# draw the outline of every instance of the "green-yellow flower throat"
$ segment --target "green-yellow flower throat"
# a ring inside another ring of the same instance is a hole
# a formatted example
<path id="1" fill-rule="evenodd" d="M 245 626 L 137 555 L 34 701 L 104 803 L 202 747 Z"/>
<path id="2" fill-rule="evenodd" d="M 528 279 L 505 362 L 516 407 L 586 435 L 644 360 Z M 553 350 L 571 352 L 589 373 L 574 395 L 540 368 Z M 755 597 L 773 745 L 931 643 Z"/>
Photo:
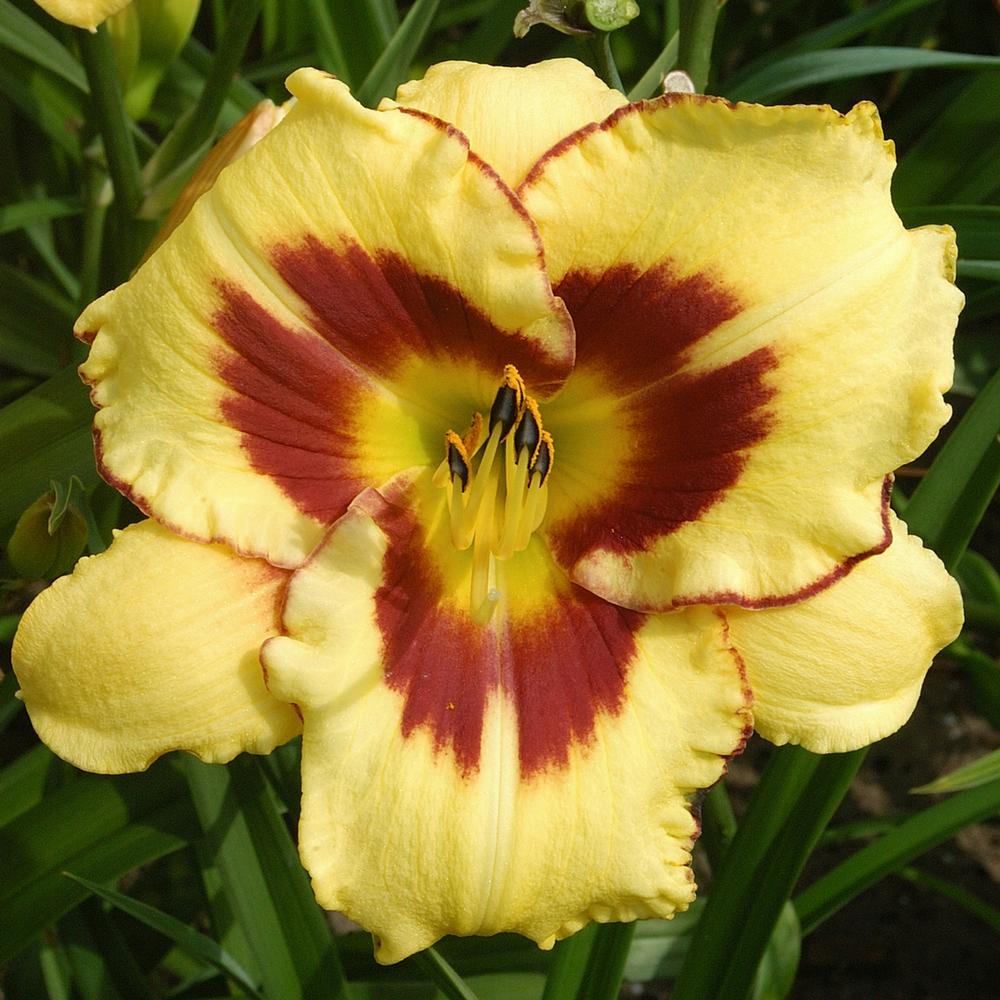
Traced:
<path id="1" fill-rule="evenodd" d="M 477 411 L 464 438 L 451 429 L 445 434 L 445 458 L 435 473 L 434 482 L 447 490 L 452 541 L 459 550 L 473 549 L 473 563 L 469 604 L 476 620 L 487 621 L 500 596 L 496 584 L 496 560 L 505 560 L 525 549 L 545 516 L 548 494 L 547 480 L 554 461 L 553 437 L 544 429 L 537 402 L 526 394 L 523 380 L 514 365 L 507 365 L 490 411 L 487 437 L 482 438 L 483 418 Z M 503 445 L 503 459 L 497 458 Z"/>

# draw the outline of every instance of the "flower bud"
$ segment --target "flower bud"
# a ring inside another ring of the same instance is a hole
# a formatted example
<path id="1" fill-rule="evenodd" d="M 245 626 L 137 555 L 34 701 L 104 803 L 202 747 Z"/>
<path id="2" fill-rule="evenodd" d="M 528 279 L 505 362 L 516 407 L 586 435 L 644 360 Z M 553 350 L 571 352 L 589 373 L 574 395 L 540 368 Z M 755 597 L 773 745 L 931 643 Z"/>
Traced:
<path id="1" fill-rule="evenodd" d="M 135 0 L 108 21 L 108 27 L 115 45 L 126 110 L 135 119 L 142 118 L 148 110 L 162 77 L 175 59 L 192 31 L 201 0 Z"/>
<path id="2" fill-rule="evenodd" d="M 523 37 L 534 24 L 543 23 L 563 33 L 576 35 L 591 34 L 595 31 L 609 32 L 625 26 L 638 15 L 639 9 L 634 0 L 530 0 L 529 6 L 518 13 L 515 19 L 513 30 L 515 37 Z"/>
<path id="3" fill-rule="evenodd" d="M 53 488 L 29 506 L 20 517 L 7 547 L 7 556 L 14 570 L 25 579 L 52 579 L 69 572 L 81 554 L 87 541 L 88 530 L 86 521 L 77 506 L 77 498 L 82 492 L 82 483 L 73 476 L 69 489 L 53 482 Z"/>

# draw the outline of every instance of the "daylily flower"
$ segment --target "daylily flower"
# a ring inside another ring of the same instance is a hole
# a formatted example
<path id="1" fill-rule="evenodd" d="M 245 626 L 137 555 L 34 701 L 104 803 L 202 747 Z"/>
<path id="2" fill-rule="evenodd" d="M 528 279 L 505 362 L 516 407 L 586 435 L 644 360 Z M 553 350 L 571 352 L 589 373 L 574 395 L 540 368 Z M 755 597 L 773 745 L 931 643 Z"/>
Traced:
<path id="1" fill-rule="evenodd" d="M 106 20 L 129 5 L 133 0 L 36 0 L 37 4 L 54 18 L 65 23 L 93 31 Z"/>
<path id="2" fill-rule="evenodd" d="M 93 346 L 81 373 L 94 389 L 96 450 L 102 474 L 150 516 L 42 594 L 25 614 L 13 655 L 22 693 L 40 737 L 68 760 L 95 771 L 137 770 L 176 747 L 222 762 L 242 750 L 263 752 L 303 731 L 300 849 L 319 900 L 375 932 L 378 959 L 394 962 L 446 935 L 518 931 L 546 947 L 588 922 L 671 915 L 692 900 L 693 795 L 718 779 L 754 723 L 763 736 L 822 752 L 854 749 L 893 731 L 909 716 L 931 658 L 960 628 L 961 598 L 942 566 L 888 511 L 890 472 L 922 453 L 948 415 L 952 335 L 960 306 L 950 229 L 904 230 L 889 201 L 893 156 L 872 106 L 766 108 L 677 93 L 632 106 L 575 61 L 561 60 L 521 69 L 441 64 L 373 112 L 357 104 L 340 81 L 308 69 L 289 78 L 297 103 L 265 138 L 229 167 L 134 278 L 87 308 L 76 328 Z"/>

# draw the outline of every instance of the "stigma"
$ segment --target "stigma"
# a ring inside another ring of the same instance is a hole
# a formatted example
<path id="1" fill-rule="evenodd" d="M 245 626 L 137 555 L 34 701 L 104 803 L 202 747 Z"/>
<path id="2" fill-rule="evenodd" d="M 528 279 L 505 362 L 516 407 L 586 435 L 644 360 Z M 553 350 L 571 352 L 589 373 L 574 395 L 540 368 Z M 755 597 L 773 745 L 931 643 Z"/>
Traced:
<path id="1" fill-rule="evenodd" d="M 446 490 L 452 541 L 458 550 L 472 550 L 470 608 L 474 619 L 485 624 L 501 596 L 497 583 L 497 561 L 503 561 L 526 549 L 545 516 L 548 496 L 548 478 L 553 467 L 554 447 L 552 436 L 545 430 L 537 403 L 526 392 L 524 383 L 515 366 L 506 365 L 484 429 L 482 415 L 476 412 L 464 437 L 449 429 L 445 436 L 445 458 L 435 474 L 434 483 Z"/>

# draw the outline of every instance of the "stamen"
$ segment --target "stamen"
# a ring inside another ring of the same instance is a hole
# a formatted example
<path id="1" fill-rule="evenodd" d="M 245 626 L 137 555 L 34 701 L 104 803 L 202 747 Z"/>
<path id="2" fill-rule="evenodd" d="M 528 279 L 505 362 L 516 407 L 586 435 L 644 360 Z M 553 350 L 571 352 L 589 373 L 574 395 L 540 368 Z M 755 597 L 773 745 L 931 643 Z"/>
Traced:
<path id="1" fill-rule="evenodd" d="M 490 411 L 489 428 L 491 433 L 498 424 L 503 427 L 501 440 L 507 436 L 520 416 L 525 403 L 525 390 L 523 381 L 515 366 L 506 364 L 501 385 L 497 392 Z"/>
<path id="2" fill-rule="evenodd" d="M 519 459 L 523 451 L 528 450 L 528 465 L 534 462 L 541 438 L 542 428 L 541 416 L 536 403 L 531 397 L 526 397 L 523 416 L 515 432 L 514 439 L 515 449 Z"/>
<path id="3" fill-rule="evenodd" d="M 445 435 L 447 460 L 451 482 L 454 483 L 456 477 L 460 478 L 462 493 L 466 490 L 469 482 L 470 468 L 469 455 L 464 442 L 454 431 L 449 430 Z"/>
<path id="4" fill-rule="evenodd" d="M 537 473 L 540 485 L 545 483 L 554 461 L 554 442 L 550 433 L 542 430 L 540 444 L 530 468 L 532 482 Z"/>
<path id="5" fill-rule="evenodd" d="M 496 588 L 497 560 L 505 560 L 526 548 L 545 517 L 548 494 L 547 480 L 553 466 L 554 448 L 552 436 L 544 430 L 540 410 L 535 400 L 526 395 L 524 384 L 515 366 L 508 365 L 490 411 L 488 437 L 480 443 L 484 419 L 475 412 L 468 432 L 463 438 L 450 429 L 445 436 L 445 458 L 434 474 L 434 483 L 445 488 L 453 544 L 460 550 L 473 549 L 469 598 L 473 619 L 480 624 L 487 622 L 500 598 Z M 497 462 L 501 441 L 504 445 L 504 458 Z"/>

